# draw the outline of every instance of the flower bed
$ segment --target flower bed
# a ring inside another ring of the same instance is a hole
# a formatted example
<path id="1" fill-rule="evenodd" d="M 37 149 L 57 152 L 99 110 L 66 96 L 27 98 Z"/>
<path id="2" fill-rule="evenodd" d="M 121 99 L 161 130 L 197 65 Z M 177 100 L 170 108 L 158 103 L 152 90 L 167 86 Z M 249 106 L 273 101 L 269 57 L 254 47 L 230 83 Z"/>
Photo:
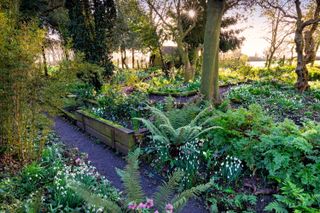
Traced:
<path id="1" fill-rule="evenodd" d="M 99 212 L 98 208 L 88 203 L 77 193 L 72 190 L 69 186 L 69 180 L 80 182 L 83 187 L 89 188 L 100 197 L 118 203 L 121 201 L 120 192 L 115 188 L 111 184 L 104 176 L 100 175 L 94 166 L 87 160 L 87 155 L 78 151 L 78 149 L 69 149 L 63 145 L 55 134 L 50 134 L 40 160 L 24 166 L 22 170 L 15 175 L 0 179 L 0 212 Z"/>

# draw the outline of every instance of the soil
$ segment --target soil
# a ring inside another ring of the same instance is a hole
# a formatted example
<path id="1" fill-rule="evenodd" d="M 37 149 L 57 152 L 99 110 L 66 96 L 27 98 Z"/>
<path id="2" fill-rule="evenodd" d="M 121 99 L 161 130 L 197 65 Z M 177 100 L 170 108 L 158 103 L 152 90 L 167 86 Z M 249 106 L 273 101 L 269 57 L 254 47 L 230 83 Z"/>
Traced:
<path id="1" fill-rule="evenodd" d="M 123 169 L 126 164 L 124 157 L 107 148 L 104 144 L 97 143 L 97 140 L 80 131 L 79 129 L 65 120 L 56 116 L 54 129 L 57 134 L 65 144 L 69 147 L 74 148 L 78 148 L 80 152 L 88 153 L 88 158 L 97 169 L 99 173 L 107 178 L 114 186 L 120 190 L 123 190 L 123 185 L 117 173 L 116 172 L 116 168 Z M 163 182 L 162 178 L 151 171 L 151 169 L 144 165 L 141 165 L 140 174 L 141 172 L 141 182 L 143 189 L 147 196 L 151 196 L 155 192 L 157 187 Z M 190 200 L 182 211 L 184 213 L 196 213 L 209 212 L 203 200 Z"/>

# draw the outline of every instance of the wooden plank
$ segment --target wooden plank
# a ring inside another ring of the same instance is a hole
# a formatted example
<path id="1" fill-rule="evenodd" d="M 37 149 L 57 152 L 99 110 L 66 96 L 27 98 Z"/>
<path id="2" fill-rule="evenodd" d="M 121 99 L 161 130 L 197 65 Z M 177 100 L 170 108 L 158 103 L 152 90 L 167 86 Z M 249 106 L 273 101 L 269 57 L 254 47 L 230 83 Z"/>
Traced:
<path id="1" fill-rule="evenodd" d="M 82 122 L 78 121 L 77 120 L 76 124 L 80 129 L 84 130 L 84 126 Z"/>
<path id="2" fill-rule="evenodd" d="M 133 131 L 130 133 L 126 133 L 118 129 L 115 129 L 115 141 L 116 141 L 126 146 L 130 146 L 128 145 L 134 143 L 135 139 L 134 138 L 134 131 Z"/>
<path id="3" fill-rule="evenodd" d="M 76 111 L 74 112 L 73 113 L 73 114 L 76 120 L 82 122 L 82 115 Z"/>
<path id="4" fill-rule="evenodd" d="M 102 134 L 110 138 L 112 137 L 112 131 L 113 127 L 97 120 L 88 117 L 84 117 L 84 121 L 87 127 L 94 129 L 101 134 Z"/>
<path id="5" fill-rule="evenodd" d="M 116 148 L 114 147 L 114 143 L 112 142 L 111 138 L 108 137 L 98 132 L 94 129 L 90 128 L 92 127 L 87 126 L 86 131 L 91 135 L 97 138 L 104 143 L 112 148 Z"/>
<path id="6" fill-rule="evenodd" d="M 127 155 L 130 150 L 129 148 L 119 143 L 115 143 L 115 149 L 119 152 L 123 153 L 123 154 Z"/>

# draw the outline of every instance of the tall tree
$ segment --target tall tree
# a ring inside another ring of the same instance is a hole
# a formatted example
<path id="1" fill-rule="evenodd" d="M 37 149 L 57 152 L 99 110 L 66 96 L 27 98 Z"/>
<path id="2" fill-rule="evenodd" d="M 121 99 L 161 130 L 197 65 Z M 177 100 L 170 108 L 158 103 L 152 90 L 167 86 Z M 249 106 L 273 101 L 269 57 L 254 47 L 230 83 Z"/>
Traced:
<path id="1" fill-rule="evenodd" d="M 276 8 L 266 8 L 262 7 L 262 12 L 263 16 L 265 16 L 269 22 L 270 26 L 270 37 L 266 38 L 267 42 L 269 43 L 269 47 L 267 51 L 266 62 L 265 66 L 266 66 L 269 70 L 271 65 L 274 60 L 276 53 L 279 49 L 285 42 L 288 37 L 293 34 L 292 27 L 292 23 L 291 25 L 290 23 L 288 28 L 288 24 L 285 20 L 285 18 L 280 10 Z"/>
<path id="2" fill-rule="evenodd" d="M 205 97 L 206 99 L 214 101 L 216 103 L 220 103 L 220 98 L 218 81 L 219 59 L 219 40 L 221 28 L 222 21 L 222 17 L 225 9 L 226 0 L 208 0 L 207 5 L 207 18 L 204 37 L 204 48 L 203 65 L 201 83 L 201 92 Z"/>
<path id="3" fill-rule="evenodd" d="M 201 85 L 200 91 L 204 95 L 205 99 L 212 101 L 216 104 L 220 103 L 219 82 L 219 47 L 220 35 L 222 23 L 222 18 L 226 11 L 236 7 L 245 9 L 250 8 L 255 1 L 253 0 L 207 0 L 207 20 L 205 29 L 204 40 L 204 53 L 202 70 Z"/>
<path id="4" fill-rule="evenodd" d="M 282 1 L 267 0 L 259 2 L 266 7 L 278 9 L 280 10 L 284 17 L 295 22 L 295 33 L 294 39 L 296 47 L 297 61 L 297 65 L 295 71 L 297 75 L 297 81 L 295 86 L 298 90 L 302 92 L 310 88 L 308 81 L 308 73 L 307 64 L 311 63 L 315 55 L 315 46 L 314 35 L 320 21 L 320 0 L 314 0 L 315 8 L 311 17 L 307 19 L 304 13 L 304 9 L 301 0 L 287 1 Z"/>
<path id="5" fill-rule="evenodd" d="M 105 67 L 105 76 L 110 76 L 113 71 L 113 66 L 110 57 L 111 41 L 116 15 L 115 5 L 113 0 L 71 0 L 66 2 L 66 7 L 69 11 L 70 25 L 70 34 L 73 40 L 73 46 L 76 50 L 84 53 L 87 61 Z"/>
<path id="6" fill-rule="evenodd" d="M 197 8 L 185 8 L 186 2 L 189 0 L 172 0 L 174 1 L 167 0 L 163 1 L 157 0 L 145 0 L 150 7 L 161 21 L 161 27 L 165 29 L 170 35 L 177 44 L 178 51 L 181 59 L 184 66 L 184 79 L 186 82 L 193 79 L 194 75 L 194 70 L 191 64 L 189 56 L 189 52 L 188 44 L 184 40 L 185 38 L 196 25 L 197 12 Z M 185 29 L 183 23 L 186 23 L 186 19 L 188 22 L 188 27 Z"/>

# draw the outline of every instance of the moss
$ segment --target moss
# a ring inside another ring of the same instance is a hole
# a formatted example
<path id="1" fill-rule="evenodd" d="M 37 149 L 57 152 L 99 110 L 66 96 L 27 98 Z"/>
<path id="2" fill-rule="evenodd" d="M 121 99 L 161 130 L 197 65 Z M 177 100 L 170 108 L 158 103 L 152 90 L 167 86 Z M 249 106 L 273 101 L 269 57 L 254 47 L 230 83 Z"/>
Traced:
<path id="1" fill-rule="evenodd" d="M 88 110 L 79 110 L 79 112 L 87 116 L 98 120 L 108 124 L 117 128 L 125 128 L 125 127 L 109 120 L 102 118 L 92 113 Z"/>

